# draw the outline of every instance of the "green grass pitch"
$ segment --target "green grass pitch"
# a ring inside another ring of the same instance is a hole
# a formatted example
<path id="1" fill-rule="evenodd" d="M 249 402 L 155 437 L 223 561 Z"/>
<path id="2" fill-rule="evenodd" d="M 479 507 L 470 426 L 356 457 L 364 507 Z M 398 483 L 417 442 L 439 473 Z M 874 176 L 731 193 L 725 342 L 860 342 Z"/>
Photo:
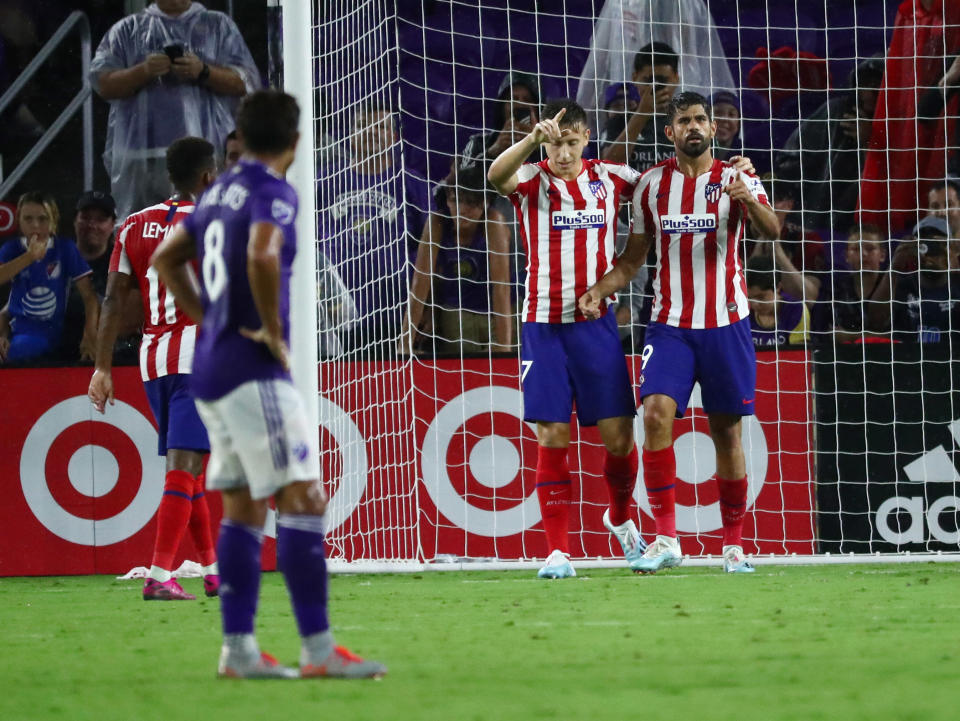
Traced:
<path id="1" fill-rule="evenodd" d="M 201 719 L 448 721 L 621 719 L 687 721 L 943 720 L 960 718 L 960 566 L 951 563 L 859 566 L 760 567 L 754 576 L 727 576 L 712 568 L 679 569 L 641 578 L 620 570 L 583 570 L 577 579 L 539 582 L 530 571 L 334 576 L 331 581 L 332 620 L 339 643 L 388 663 L 391 673 L 380 682 L 321 681 L 263 682 L 218 681 L 214 674 L 219 645 L 219 617 L 216 599 L 176 603 L 143 603 L 139 584 L 102 577 L 0 579 L 0 717 L 3 721 Z M 264 575 L 258 632 L 263 647 L 289 664 L 299 652 L 294 623 L 280 575 Z M 199 593 L 200 580 L 188 579 L 185 588 Z"/>

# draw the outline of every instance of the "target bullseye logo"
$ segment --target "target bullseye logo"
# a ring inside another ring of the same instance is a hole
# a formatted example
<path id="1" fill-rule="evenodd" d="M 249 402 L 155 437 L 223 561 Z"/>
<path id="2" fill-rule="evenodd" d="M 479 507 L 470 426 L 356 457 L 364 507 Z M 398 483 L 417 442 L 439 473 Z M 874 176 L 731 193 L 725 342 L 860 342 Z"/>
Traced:
<path id="1" fill-rule="evenodd" d="M 119 401 L 108 409 L 105 416 L 92 419 L 90 401 L 84 396 L 76 396 L 52 406 L 33 425 L 23 444 L 20 461 L 20 474 L 24 498 L 35 516 L 48 530 L 66 541 L 84 546 L 104 546 L 119 542 L 135 534 L 149 522 L 159 505 L 163 488 L 164 460 L 156 455 L 157 434 L 150 422 L 132 406 Z"/>
<path id="2" fill-rule="evenodd" d="M 0 202 L 0 237 L 13 232 L 16 224 L 15 206 L 9 203 L 4 202 Z"/>
<path id="3" fill-rule="evenodd" d="M 693 485 L 698 485 L 711 478 L 716 473 L 716 459 L 714 446 L 711 437 L 695 428 L 676 438 L 674 444 L 677 480 Z M 761 424 L 755 416 L 744 416 L 742 424 L 742 440 L 744 449 L 748 482 L 747 509 L 752 507 L 762 489 L 767 472 L 768 459 L 766 439 Z M 684 505 L 676 502 L 676 526 L 678 531 L 689 533 L 704 533 L 722 528 L 719 500 L 708 505 Z M 643 512 L 652 517 L 650 506 L 641 476 L 634 491 L 634 499 Z M 695 385 L 687 409 L 702 408 L 700 387 Z M 635 440 L 638 447 L 642 447 L 645 435 L 642 420 L 635 422 Z"/>
<path id="4" fill-rule="evenodd" d="M 541 516 L 535 490 L 512 507 L 492 510 L 479 507 L 470 500 L 472 492 L 461 493 L 451 478 L 448 458 L 455 435 L 475 417 L 491 417 L 496 413 L 512 416 L 523 421 L 522 393 L 518 390 L 502 386 L 485 386 L 469 390 L 452 399 L 438 412 L 428 428 L 420 455 L 424 485 L 434 505 L 448 520 L 473 534 L 494 537 L 510 536 L 524 531 L 539 523 Z M 466 454 L 465 462 L 467 475 L 483 488 L 485 498 L 493 495 L 486 492 L 502 489 L 516 481 L 520 473 L 520 456 L 515 440 L 499 435 L 494 430 L 480 438 Z M 534 423 L 526 426 L 535 432 Z"/>

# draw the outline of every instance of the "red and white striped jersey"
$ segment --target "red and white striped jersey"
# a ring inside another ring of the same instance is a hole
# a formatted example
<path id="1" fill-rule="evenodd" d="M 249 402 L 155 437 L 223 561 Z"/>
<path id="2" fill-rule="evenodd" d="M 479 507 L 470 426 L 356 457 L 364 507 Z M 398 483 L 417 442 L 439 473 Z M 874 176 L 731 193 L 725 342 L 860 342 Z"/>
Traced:
<path id="1" fill-rule="evenodd" d="M 715 159 L 708 171 L 694 178 L 681 173 L 674 156 L 649 169 L 642 177 L 634 193 L 632 231 L 652 237 L 657 258 L 656 275 L 653 285 L 652 321 L 683 328 L 710 328 L 728 325 L 748 317 L 749 311 L 745 284 L 738 249 L 745 230 L 746 209 L 743 203 L 733 203 L 722 188 L 736 180 L 738 173 L 729 163 Z M 744 174 L 743 178 L 754 197 L 769 206 L 768 197 L 760 180 L 754 175 Z"/>
<path id="2" fill-rule="evenodd" d="M 163 239 L 186 215 L 194 211 L 194 203 L 187 201 L 170 199 L 130 215 L 119 230 L 108 270 L 132 275 L 138 283 L 142 298 L 144 313 L 144 331 L 140 349 L 140 365 L 142 380 L 147 381 L 171 374 L 190 373 L 197 330 L 197 326 L 176 306 L 174 297 L 161 281 L 156 271 L 150 264 L 152 254 Z"/>
<path id="3" fill-rule="evenodd" d="M 578 299 L 612 267 L 615 261 L 617 213 L 621 202 L 630 198 L 641 174 L 626 165 L 584 158 L 581 173 L 573 180 L 562 180 L 549 170 L 547 160 L 534 164 L 523 164 L 517 172 L 519 183 L 515 191 L 509 196 L 516 209 L 527 258 L 524 305 L 521 318 L 527 322 L 566 323 L 585 320 L 577 306 Z M 604 300 L 602 312 L 607 312 Z"/>

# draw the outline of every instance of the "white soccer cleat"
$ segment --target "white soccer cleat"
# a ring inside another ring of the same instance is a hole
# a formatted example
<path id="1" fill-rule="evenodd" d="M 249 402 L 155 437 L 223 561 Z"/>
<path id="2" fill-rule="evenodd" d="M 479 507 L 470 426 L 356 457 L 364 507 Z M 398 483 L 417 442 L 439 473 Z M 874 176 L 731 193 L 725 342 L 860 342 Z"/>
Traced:
<path id="1" fill-rule="evenodd" d="M 261 653 L 250 655 L 239 653 L 231 650 L 224 646 L 221 653 L 218 668 L 218 677 L 223 678 L 254 679 L 296 679 L 300 677 L 299 670 L 279 664 L 275 658 L 266 653 Z"/>
<path id="2" fill-rule="evenodd" d="M 604 511 L 603 518 L 603 524 L 617 539 L 621 546 L 628 565 L 634 561 L 640 558 L 647 545 L 640 535 L 635 523 L 631 518 L 622 524 L 615 526 L 610 522 L 609 509 Z"/>
<path id="3" fill-rule="evenodd" d="M 545 565 L 538 571 L 538 577 L 551 579 L 568 578 L 577 576 L 575 570 L 569 560 L 569 556 L 558 549 L 555 550 L 547 557 Z"/>
<path id="4" fill-rule="evenodd" d="M 654 573 L 665 568 L 671 568 L 679 566 L 683 560 L 678 539 L 668 536 L 658 535 L 654 542 L 650 544 L 639 558 L 629 563 L 630 568 L 636 573 Z"/>
<path id="5" fill-rule="evenodd" d="M 753 573 L 756 569 L 746 559 L 744 552 L 741 546 L 737 545 L 723 546 L 723 568 L 726 573 Z"/>

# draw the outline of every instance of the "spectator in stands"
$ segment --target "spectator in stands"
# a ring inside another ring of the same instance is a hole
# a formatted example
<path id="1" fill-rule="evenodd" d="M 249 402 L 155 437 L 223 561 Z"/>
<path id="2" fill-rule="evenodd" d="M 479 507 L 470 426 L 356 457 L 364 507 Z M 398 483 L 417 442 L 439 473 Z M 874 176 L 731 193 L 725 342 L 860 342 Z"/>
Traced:
<path id="1" fill-rule="evenodd" d="M 243 152 L 243 148 L 242 143 L 238 137 L 235 129 L 228 133 L 224 142 L 223 151 L 224 149 L 222 171 L 225 172 L 235 165 L 240 158 Z"/>
<path id="2" fill-rule="evenodd" d="M 949 339 L 960 327 L 960 286 L 951 275 L 947 239 L 922 237 L 931 234 L 921 232 L 921 238 L 916 245 L 919 269 L 897 279 L 894 300 L 894 327 L 896 340 L 907 343 L 934 343 Z"/>
<path id="3" fill-rule="evenodd" d="M 628 120 L 637 110 L 640 104 L 641 96 L 637 84 L 624 82 L 610 84 L 605 91 L 603 106 L 603 122 L 598 141 L 599 150 L 602 154 L 606 149 L 622 132 Z M 652 99 L 652 94 L 647 97 Z"/>
<path id="4" fill-rule="evenodd" d="M 920 104 L 925 94 L 917 89 L 936 87 L 945 74 L 947 59 L 960 54 L 960 3 L 937 0 L 904 0 L 898 7 L 886 60 L 883 82 L 878 95 L 869 149 L 863 166 L 859 203 L 863 222 L 875 224 L 897 234 L 913 222 L 929 183 L 945 177 L 948 164 L 948 141 L 954 142 L 960 129 L 960 99 L 955 92 L 947 103 L 945 112 L 939 112 L 929 121 L 930 111 L 921 109 Z"/>
<path id="5" fill-rule="evenodd" d="M 960 196 L 956 180 L 949 179 L 931 187 L 927 194 L 926 216 L 944 217 L 947 221 L 951 238 L 955 241 L 960 239 Z"/>
<path id="6" fill-rule="evenodd" d="M 493 196 L 486 187 L 486 172 L 476 165 L 453 172 L 447 179 L 446 204 L 431 214 L 418 248 L 408 307 L 399 351 L 408 354 L 416 343 L 417 332 L 424 318 L 424 307 L 431 295 L 436 308 L 434 330 L 438 340 L 436 351 L 442 354 L 508 352 L 513 346 L 514 317 L 512 312 L 509 235 L 504 216 L 492 207 Z"/>
<path id="7" fill-rule="evenodd" d="M 711 101 L 714 120 L 717 126 L 714 141 L 713 156 L 719 160 L 728 160 L 733 156 L 739 156 L 743 154 L 743 144 L 741 130 L 741 115 L 739 98 L 734 93 L 727 91 L 720 91 L 713 94 Z"/>
<path id="8" fill-rule="evenodd" d="M 885 335 L 890 329 L 890 311 L 891 283 L 890 274 L 886 267 L 888 255 L 887 247 L 889 242 L 878 227 L 866 225 L 861 228 L 856 226 L 847 237 L 845 257 L 848 271 L 833 273 L 829 289 L 832 297 L 829 306 L 832 312 L 832 325 L 836 339 L 840 341 L 861 340 L 865 337 L 876 335 Z"/>
<path id="9" fill-rule="evenodd" d="M 79 197 L 73 222 L 77 249 L 92 271 L 90 278 L 101 306 L 106 293 L 107 279 L 110 259 L 114 245 L 114 229 L 116 221 L 115 201 L 109 194 L 99 191 L 87 191 Z M 139 292 L 135 289 L 132 298 L 128 298 L 119 328 L 117 342 L 115 346 L 115 362 L 128 363 L 136 360 L 140 337 L 139 330 L 143 320 L 143 312 Z M 61 354 L 65 360 L 78 360 L 77 349 L 85 323 L 85 305 L 77 287 L 73 285 L 67 303 Z"/>
<path id="10" fill-rule="evenodd" d="M 84 301 L 86 319 L 79 353 L 83 360 L 92 360 L 97 329 L 99 305 L 90 277 L 91 269 L 72 242 L 55 236 L 59 215 L 57 205 L 50 195 L 39 192 L 27 192 L 20 197 L 17 208 L 17 219 L 23 237 L 7 241 L 0 249 L 0 285 L 13 281 L 8 307 L 9 325 L 4 322 L 0 339 L 0 355 L 5 363 L 23 363 L 51 356 L 59 346 L 63 331 L 66 303 L 71 283 L 75 283 Z"/>
<path id="11" fill-rule="evenodd" d="M 746 267 L 746 283 L 750 312 L 751 332 L 756 350 L 771 349 L 787 345 L 804 344 L 809 338 L 811 321 L 810 308 L 812 300 L 806 303 L 786 293 L 783 288 L 783 277 L 802 275 L 791 265 L 786 269 L 775 268 L 774 258 L 768 255 L 757 255 L 749 260 Z"/>
<path id="12" fill-rule="evenodd" d="M 819 278 L 823 273 L 828 272 L 832 265 L 825 243 L 817 233 L 807 231 L 804 226 L 805 209 L 801 207 L 798 186 L 791 182 L 780 179 L 771 179 L 770 186 L 772 195 L 771 200 L 780 225 L 779 241 L 784 251 L 794 266 L 804 273 Z M 758 254 L 769 254 L 769 249 L 764 249 L 764 242 L 748 241 L 746 245 L 748 257 Z"/>
<path id="13" fill-rule="evenodd" d="M 233 116 L 239 97 L 259 87 L 259 75 L 249 51 L 233 21 L 223 13 L 211 11 L 190 0 L 158 0 L 141 12 L 128 16 L 113 25 L 101 41 L 91 65 L 90 78 L 93 87 L 111 106 L 104 159 L 121 220 L 132 210 L 145 207 L 169 197 L 171 191 L 165 165 L 165 150 L 172 141 L 183 136 L 201 136 L 220 148 L 234 124 Z"/>
<path id="14" fill-rule="evenodd" d="M 640 101 L 636 111 L 627 121 L 613 141 L 608 144 L 602 154 L 602 160 L 614 162 L 626 162 L 641 173 L 674 153 L 674 147 L 668 141 L 664 133 L 667 106 L 679 87 L 680 79 L 678 72 L 679 58 L 673 48 L 662 42 L 653 42 L 641 48 L 635 56 L 632 81 L 639 86 Z"/>
<path id="15" fill-rule="evenodd" d="M 530 132 L 539 119 L 540 93 L 537 77 L 516 71 L 505 76 L 498 89 L 497 97 L 492 106 L 492 111 L 483 131 L 470 136 L 460 155 L 459 163 L 462 170 L 478 164 L 484 167 L 506 149 Z"/>
<path id="16" fill-rule="evenodd" d="M 399 163 L 399 139 L 393 114 L 386 103 L 375 100 L 360 107 L 355 114 L 350 141 L 350 163 L 321 167 L 319 189 L 320 250 L 325 258 L 324 266 L 335 271 L 352 296 L 358 321 L 355 325 L 338 329 L 344 352 L 371 357 L 393 356 L 396 347 L 407 297 L 407 263 L 414 253 L 429 205 L 426 181 L 408 169 L 402 172 Z"/>
<path id="17" fill-rule="evenodd" d="M 929 215 L 920 220 L 913 229 L 911 237 L 900 242 L 895 249 L 891 262 L 891 268 L 894 272 L 893 285 L 893 295 L 897 296 L 897 283 L 905 276 L 916 273 L 920 267 L 920 247 L 926 240 L 937 241 L 950 241 L 950 232 L 948 224 L 945 218 L 933 215 Z"/>
<path id="18" fill-rule="evenodd" d="M 879 88 L 883 80 L 884 67 L 882 58 L 870 58 L 863 61 L 850 73 L 847 90 L 822 105 L 793 132 L 776 161 L 779 177 L 802 183 L 802 195 L 808 223 L 815 228 L 843 227 L 851 223 L 856 209 L 861 173 L 869 144 Z"/>

